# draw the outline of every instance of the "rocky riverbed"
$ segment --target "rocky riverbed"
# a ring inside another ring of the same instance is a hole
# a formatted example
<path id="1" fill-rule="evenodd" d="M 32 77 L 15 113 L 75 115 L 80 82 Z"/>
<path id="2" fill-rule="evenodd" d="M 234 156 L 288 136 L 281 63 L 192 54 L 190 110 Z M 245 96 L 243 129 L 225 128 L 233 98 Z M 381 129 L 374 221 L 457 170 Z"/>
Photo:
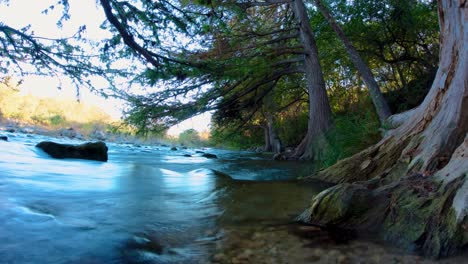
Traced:
<path id="1" fill-rule="evenodd" d="M 425 259 L 415 254 L 411 254 L 400 249 L 397 249 L 383 243 L 369 238 L 349 239 L 346 234 L 333 234 L 315 227 L 308 226 L 290 225 L 254 227 L 250 226 L 229 228 L 223 231 L 223 235 L 216 243 L 216 251 L 211 255 L 210 263 L 229 264 L 245 264 L 249 263 L 262 264 L 303 264 L 310 263 L 327 264 L 334 263 L 339 264 L 356 263 L 369 264 L 392 263 L 411 264 L 415 263 L 436 264 L 448 264 L 467 263 L 467 256 L 461 256 L 438 260 Z"/>

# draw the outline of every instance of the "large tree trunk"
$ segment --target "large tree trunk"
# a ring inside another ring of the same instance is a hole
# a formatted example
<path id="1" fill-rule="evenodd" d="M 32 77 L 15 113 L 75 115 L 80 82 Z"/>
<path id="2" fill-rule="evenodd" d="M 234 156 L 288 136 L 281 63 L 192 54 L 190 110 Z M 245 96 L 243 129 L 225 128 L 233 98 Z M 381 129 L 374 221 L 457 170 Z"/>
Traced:
<path id="1" fill-rule="evenodd" d="M 314 36 L 303 0 L 294 0 L 291 4 L 294 13 L 298 21 L 301 40 L 304 47 L 305 53 L 304 61 L 306 82 L 309 99 L 309 111 L 308 130 L 306 135 L 293 154 L 293 158 L 308 159 L 320 159 L 320 151 L 322 147 L 326 143 L 324 135 L 330 128 L 332 124 L 331 111 L 326 91 L 324 79 L 318 56 L 318 52 Z"/>
<path id="2" fill-rule="evenodd" d="M 301 220 L 322 225 L 332 225 L 344 228 L 374 230 L 384 237 L 398 244 L 431 256 L 438 257 L 450 255 L 460 251 L 468 245 L 468 77 L 468 0 L 439 0 L 439 19 L 441 31 L 441 45 L 439 69 L 430 91 L 423 102 L 403 124 L 391 132 L 377 144 L 319 173 L 314 177 L 339 184 L 317 195 L 312 202 L 312 206 L 301 215 Z"/>
<path id="3" fill-rule="evenodd" d="M 384 124 L 387 119 L 391 114 L 390 109 L 383 96 L 379 86 L 376 81 L 370 69 L 361 57 L 355 48 L 346 36 L 341 28 L 335 20 L 328 10 L 323 4 L 321 0 L 314 0 L 315 4 L 322 14 L 327 20 L 335 32 L 343 43 L 349 56 L 356 68 L 359 72 L 367 86 L 369 90 L 370 94 L 372 100 L 379 118 L 381 124 Z"/>

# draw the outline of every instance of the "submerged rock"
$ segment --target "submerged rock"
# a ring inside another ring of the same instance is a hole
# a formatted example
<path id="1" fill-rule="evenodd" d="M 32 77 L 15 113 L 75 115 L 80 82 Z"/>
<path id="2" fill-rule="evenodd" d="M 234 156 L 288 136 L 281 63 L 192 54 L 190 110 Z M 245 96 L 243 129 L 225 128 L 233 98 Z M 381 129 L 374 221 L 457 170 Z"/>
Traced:
<path id="1" fill-rule="evenodd" d="M 171 147 L 170 151 L 171 150 L 172 151 L 176 151 L 179 150 L 175 147 Z"/>
<path id="2" fill-rule="evenodd" d="M 201 156 L 206 158 L 213 159 L 217 159 L 217 156 L 214 154 L 207 153 L 203 153 Z"/>
<path id="3" fill-rule="evenodd" d="M 0 135 L 0 140 L 4 141 L 8 141 L 8 137 L 3 135 Z"/>
<path id="4" fill-rule="evenodd" d="M 273 156 L 273 160 L 278 160 L 282 161 L 283 160 L 287 160 L 287 155 L 286 157 L 285 153 L 277 153 Z"/>
<path id="5" fill-rule="evenodd" d="M 61 144 L 47 141 L 43 141 L 35 146 L 41 149 L 52 157 L 58 159 L 69 158 L 84 159 L 102 161 L 108 161 L 108 153 L 107 155 L 108 148 L 104 142 L 90 142 L 79 145 Z"/>

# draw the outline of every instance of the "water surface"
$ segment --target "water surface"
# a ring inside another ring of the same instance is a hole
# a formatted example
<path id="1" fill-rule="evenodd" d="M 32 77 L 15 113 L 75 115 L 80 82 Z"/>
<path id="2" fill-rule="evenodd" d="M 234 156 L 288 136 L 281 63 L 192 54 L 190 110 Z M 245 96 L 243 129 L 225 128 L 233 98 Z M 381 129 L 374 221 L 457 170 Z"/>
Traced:
<path id="1" fill-rule="evenodd" d="M 206 159 L 191 149 L 172 151 L 167 147 L 109 143 L 109 162 L 101 162 L 69 159 L 59 160 L 49 158 L 47 154 L 34 147 L 39 141 L 51 139 L 41 136 L 31 136 L 20 134 L 8 134 L 10 142 L 0 141 L 0 242 L 0 258 L 3 263 L 183 263 L 208 262 L 217 241 L 225 229 L 246 226 L 275 224 L 288 222 L 306 206 L 313 195 L 324 187 L 314 184 L 299 184 L 289 180 L 309 173 L 311 169 L 306 163 L 274 162 L 268 157 L 249 152 L 234 152 L 210 149 L 204 151 L 218 155 L 219 159 Z M 53 140 L 66 143 L 81 143 L 62 139 Z M 193 157 L 183 157 L 188 153 Z"/>

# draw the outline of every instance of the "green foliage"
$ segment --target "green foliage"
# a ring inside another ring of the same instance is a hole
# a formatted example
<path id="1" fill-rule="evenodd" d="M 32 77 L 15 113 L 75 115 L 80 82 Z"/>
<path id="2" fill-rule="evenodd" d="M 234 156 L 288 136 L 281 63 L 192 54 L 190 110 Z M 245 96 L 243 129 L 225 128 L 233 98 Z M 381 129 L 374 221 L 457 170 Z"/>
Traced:
<path id="1" fill-rule="evenodd" d="M 202 0 L 192 1 L 129 1 L 101 0 L 102 5 L 106 4 L 108 20 L 101 27 L 109 30 L 112 36 L 92 48 L 99 51 L 99 60 L 84 53 L 90 43 L 80 37 L 85 28 L 79 28 L 76 35 L 68 39 L 52 39 L 33 37 L 33 28 L 14 29 L 0 20 L 0 40 L 3 44 L 4 61 L 0 63 L 0 81 L 6 80 L 7 73 L 56 75 L 64 74 L 74 81 L 92 89 L 91 78 L 100 75 L 112 86 L 114 77 L 129 76 L 131 81 L 144 87 L 144 94 L 130 89 L 117 92 L 130 103 L 125 124 L 113 124 L 101 129 L 144 136 L 159 135 L 165 132 L 169 126 L 204 111 L 216 110 L 211 140 L 214 145 L 241 149 L 264 145 L 264 128 L 269 117 L 273 116 L 274 128 L 285 146 L 296 146 L 307 130 L 308 110 L 307 94 L 304 90 L 302 58 L 303 52 L 297 32 L 297 24 L 290 8 L 285 5 L 250 7 L 248 1 L 239 2 Z M 435 1 L 397 0 L 332 0 L 324 1 L 346 34 L 371 68 L 379 84 L 385 91 L 393 111 L 402 111 L 418 104 L 426 90 L 437 65 L 438 43 L 438 25 Z M 368 93 L 340 41 L 320 13 L 309 4 L 309 14 L 316 39 L 331 106 L 336 116 L 335 128 L 329 135 L 331 146 L 323 165 L 327 166 L 342 158 L 358 151 L 378 139 L 378 127 L 372 106 L 367 101 Z M 16 93 L 12 90 L 0 89 L 0 108 L 3 118 L 55 127 L 80 123 L 86 131 L 95 129 L 108 118 L 96 110 L 87 110 L 75 102 L 62 103 L 54 100 L 39 100 Z M 194 131 L 185 131 L 181 139 L 188 142 L 197 141 Z M 63 15 L 58 24 L 68 18 L 68 1 L 59 1 L 59 6 L 63 6 Z M 129 69 L 113 69 L 115 62 Z M 25 73 L 20 69 L 32 69 Z"/>
<path id="2" fill-rule="evenodd" d="M 56 126 L 62 125 L 65 124 L 66 120 L 66 118 L 58 114 L 54 114 L 56 115 L 51 116 L 49 119 L 51 125 Z"/>
<path id="3" fill-rule="evenodd" d="M 391 91 L 407 87 L 409 82 L 433 75 L 438 63 L 438 43 L 439 33 L 437 13 L 437 6 L 434 1 L 398 0 L 358 0 L 350 2 L 345 0 L 335 0 L 331 8 L 334 15 L 341 24 L 342 28 L 363 57 L 367 61 L 383 90 Z M 355 76 L 354 66 L 350 62 L 343 50 L 342 44 L 335 41 L 336 37 L 330 34 L 331 29 L 326 25 L 320 27 L 317 37 L 325 72 L 337 71 L 338 75 L 331 78 L 335 84 L 350 84 L 359 85 L 359 76 Z"/>
<path id="4" fill-rule="evenodd" d="M 194 129 L 188 129 L 179 134 L 178 141 L 179 144 L 186 146 L 200 146 L 201 144 L 201 139 L 199 133 Z"/>
<path id="5" fill-rule="evenodd" d="M 241 129 L 237 127 L 233 126 L 228 126 L 218 127 L 214 126 L 211 130 L 209 143 L 213 146 L 218 147 L 226 148 L 236 150 L 242 150 L 249 149 L 255 147 L 263 146 L 264 142 L 264 138 L 263 129 L 259 127 L 253 127 Z"/>
<path id="6" fill-rule="evenodd" d="M 298 145 L 305 135 L 307 130 L 308 120 L 308 116 L 306 111 L 302 111 L 298 113 L 288 112 L 279 116 L 275 125 L 275 128 L 282 143 L 286 147 L 294 147 Z"/>
<path id="7" fill-rule="evenodd" d="M 428 74 L 417 79 L 411 81 L 404 87 L 398 90 L 390 91 L 384 94 L 389 106 L 393 113 L 400 113 L 416 107 L 424 100 L 425 96 L 428 92 L 433 82 L 435 75 L 435 71 L 433 74 L 427 73 Z"/>
<path id="8" fill-rule="evenodd" d="M 328 148 L 325 152 L 324 158 L 320 161 L 319 168 L 325 168 L 331 166 L 339 160 L 350 156 L 376 143 L 381 137 L 379 130 L 380 127 L 378 118 L 372 110 L 372 106 L 369 101 L 368 107 L 363 109 L 359 112 L 352 112 L 339 114 L 335 116 L 335 127 L 326 135 L 329 143 Z"/>
<path id="9" fill-rule="evenodd" d="M 61 38 L 56 38 L 48 36 L 38 36 L 35 32 L 37 25 L 31 24 L 26 20 L 24 22 L 26 26 L 20 27 L 9 25 L 10 21 L 6 21 L 0 18 L 0 52 L 2 59 L 0 62 L 0 83 L 9 76 L 22 77 L 30 75 L 55 76 L 63 78 L 74 84 L 78 90 L 83 87 L 93 90 L 99 90 L 96 83 L 100 81 L 106 82 L 109 86 L 114 88 L 114 77 L 120 77 L 127 76 L 127 69 L 114 67 L 111 61 L 103 62 L 95 59 L 95 55 L 89 54 L 89 50 L 94 50 L 98 44 L 83 37 L 86 30 L 86 26 L 79 26 L 74 34 Z M 44 10 L 36 10 L 38 14 L 42 12 L 45 15 L 56 14 L 61 12 L 57 22 L 57 28 L 54 30 L 59 30 L 63 27 L 63 23 L 70 18 L 68 0 L 62 0 Z M 4 1 L 0 1 L 0 5 L 9 5 Z"/>

